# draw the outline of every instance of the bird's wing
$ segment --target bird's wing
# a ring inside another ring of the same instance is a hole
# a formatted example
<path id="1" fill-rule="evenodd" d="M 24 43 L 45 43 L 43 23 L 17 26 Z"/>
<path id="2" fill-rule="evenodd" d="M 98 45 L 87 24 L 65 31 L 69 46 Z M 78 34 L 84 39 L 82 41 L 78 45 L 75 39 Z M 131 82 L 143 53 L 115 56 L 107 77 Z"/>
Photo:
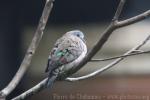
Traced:
<path id="1" fill-rule="evenodd" d="M 50 54 L 48 61 L 47 67 L 45 72 L 49 72 L 47 71 L 51 72 L 52 70 L 57 68 L 58 67 L 71 62 L 78 58 L 81 55 L 82 51 L 81 42 L 80 44 L 81 40 L 79 38 L 73 37 L 65 38 L 67 37 L 63 37 L 59 39 L 56 43 Z"/>
<path id="2" fill-rule="evenodd" d="M 49 70 L 49 63 L 51 59 L 49 57 L 48 60 L 47 65 L 45 71 L 46 72 L 50 71 Z"/>

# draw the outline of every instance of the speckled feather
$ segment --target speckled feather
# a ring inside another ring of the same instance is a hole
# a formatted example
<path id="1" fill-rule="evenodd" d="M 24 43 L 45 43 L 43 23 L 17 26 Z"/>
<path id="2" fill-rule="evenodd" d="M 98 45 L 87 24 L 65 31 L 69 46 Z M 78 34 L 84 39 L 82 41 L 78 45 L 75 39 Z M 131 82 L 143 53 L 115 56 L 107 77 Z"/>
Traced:
<path id="1" fill-rule="evenodd" d="M 46 72 L 50 72 L 55 69 L 58 68 L 58 67 L 71 62 L 79 57 L 83 51 L 83 49 L 84 49 L 82 45 L 83 43 L 83 42 L 80 38 L 69 34 L 65 34 L 64 36 L 57 40 L 57 41 L 54 46 L 54 47 L 50 53 L 48 61 L 47 67 L 45 71 Z"/>

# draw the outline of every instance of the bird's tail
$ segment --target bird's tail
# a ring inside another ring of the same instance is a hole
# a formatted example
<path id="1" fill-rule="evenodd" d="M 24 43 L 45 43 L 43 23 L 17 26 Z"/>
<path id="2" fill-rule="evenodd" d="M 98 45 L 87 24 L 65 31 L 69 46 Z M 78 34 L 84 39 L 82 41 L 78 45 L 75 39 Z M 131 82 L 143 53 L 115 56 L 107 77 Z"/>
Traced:
<path id="1" fill-rule="evenodd" d="M 53 84 L 56 79 L 58 75 L 59 74 L 52 74 L 50 73 L 48 78 L 46 86 L 49 88 L 52 88 Z"/>

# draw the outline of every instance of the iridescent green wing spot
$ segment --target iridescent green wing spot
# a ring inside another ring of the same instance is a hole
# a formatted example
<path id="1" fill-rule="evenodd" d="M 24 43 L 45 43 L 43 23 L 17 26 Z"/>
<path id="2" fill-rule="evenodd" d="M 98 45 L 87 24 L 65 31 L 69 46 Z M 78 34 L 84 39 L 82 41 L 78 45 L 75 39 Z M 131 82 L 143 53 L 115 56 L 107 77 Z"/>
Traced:
<path id="1" fill-rule="evenodd" d="M 64 56 L 67 52 L 66 48 L 65 50 L 62 50 L 56 53 L 56 55 L 57 57 Z"/>

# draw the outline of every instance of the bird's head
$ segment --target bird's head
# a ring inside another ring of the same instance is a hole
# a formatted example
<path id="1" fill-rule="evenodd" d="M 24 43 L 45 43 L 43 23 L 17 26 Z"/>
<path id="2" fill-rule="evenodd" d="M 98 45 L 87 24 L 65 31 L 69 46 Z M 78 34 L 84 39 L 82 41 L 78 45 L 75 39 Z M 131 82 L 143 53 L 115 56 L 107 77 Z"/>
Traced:
<path id="1" fill-rule="evenodd" d="M 75 30 L 67 32 L 67 34 L 70 34 L 75 36 L 79 38 L 84 42 L 85 42 L 84 36 L 83 32 L 82 32 L 79 30 Z"/>

